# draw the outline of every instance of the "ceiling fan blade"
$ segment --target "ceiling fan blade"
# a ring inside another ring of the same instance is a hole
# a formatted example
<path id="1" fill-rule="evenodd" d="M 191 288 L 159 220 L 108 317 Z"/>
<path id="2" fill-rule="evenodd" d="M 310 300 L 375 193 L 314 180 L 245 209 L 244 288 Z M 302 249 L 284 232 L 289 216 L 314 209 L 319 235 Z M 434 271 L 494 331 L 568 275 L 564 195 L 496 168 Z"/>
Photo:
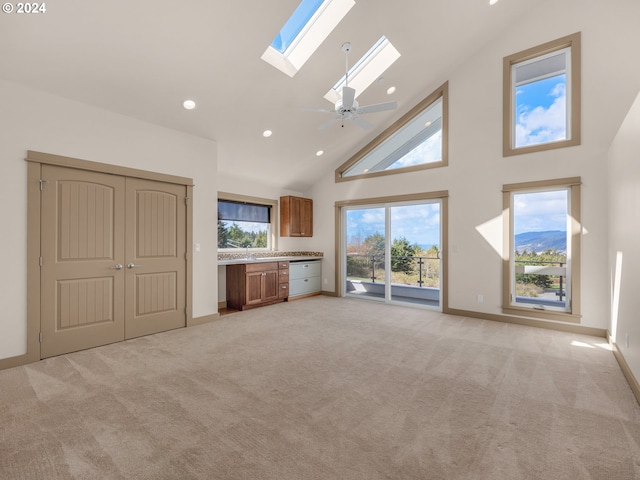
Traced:
<path id="1" fill-rule="evenodd" d="M 367 130 L 371 129 L 373 125 L 366 121 L 367 120 L 362 119 L 357 116 L 353 116 L 351 119 L 360 127 L 365 130 Z"/>
<path id="2" fill-rule="evenodd" d="M 299 107 L 300 110 L 311 111 L 325 113 L 329 113 L 334 114 L 337 113 L 333 110 L 324 109 L 320 108 L 308 107 Z"/>
<path id="3" fill-rule="evenodd" d="M 342 94 L 342 104 L 343 108 L 349 108 L 353 106 L 355 98 L 355 89 L 354 89 L 350 87 L 343 87 Z"/>
<path id="4" fill-rule="evenodd" d="M 334 124 L 341 120 L 342 117 L 338 116 L 322 124 L 318 127 L 319 130 L 323 130 Z"/>
<path id="5" fill-rule="evenodd" d="M 363 106 L 358 108 L 357 111 L 358 115 L 378 112 L 384 111 L 393 110 L 397 108 L 397 104 L 396 100 L 391 102 L 388 102 Z"/>

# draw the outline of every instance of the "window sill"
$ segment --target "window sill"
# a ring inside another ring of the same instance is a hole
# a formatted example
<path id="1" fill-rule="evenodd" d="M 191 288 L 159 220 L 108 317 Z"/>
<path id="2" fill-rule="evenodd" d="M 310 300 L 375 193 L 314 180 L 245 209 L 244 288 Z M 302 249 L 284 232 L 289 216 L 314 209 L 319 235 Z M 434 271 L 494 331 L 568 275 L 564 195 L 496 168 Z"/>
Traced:
<path id="1" fill-rule="evenodd" d="M 507 307 L 503 306 L 502 309 L 503 314 L 547 320 L 559 321 L 573 323 L 580 323 L 581 319 L 581 315 L 575 313 L 553 310 L 524 307 L 509 306 Z"/>

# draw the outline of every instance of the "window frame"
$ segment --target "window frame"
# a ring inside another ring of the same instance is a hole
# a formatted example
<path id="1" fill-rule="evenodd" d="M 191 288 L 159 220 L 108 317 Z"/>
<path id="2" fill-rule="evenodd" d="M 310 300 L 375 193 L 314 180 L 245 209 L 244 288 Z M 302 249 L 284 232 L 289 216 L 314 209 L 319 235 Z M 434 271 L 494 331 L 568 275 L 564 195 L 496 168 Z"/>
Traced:
<path id="1" fill-rule="evenodd" d="M 582 230 L 580 201 L 581 195 L 581 177 L 576 177 L 564 178 L 503 185 L 503 298 L 502 311 L 506 314 L 575 323 L 580 323 L 581 257 L 581 234 Z M 515 247 L 514 243 L 512 197 L 514 193 L 529 193 L 555 190 L 568 189 L 568 210 L 567 214 L 571 220 L 567 234 L 569 242 L 567 259 L 571 279 L 570 283 L 569 308 L 565 311 L 554 309 L 548 309 L 538 306 L 513 305 L 511 301 L 512 287 L 515 283 L 515 271 L 512 256 Z"/>
<path id="2" fill-rule="evenodd" d="M 511 156 L 573 146 L 581 145 L 581 32 L 572 34 L 543 44 L 505 57 L 503 59 L 503 156 Z M 514 147 L 515 117 L 515 91 L 512 72 L 514 65 L 553 53 L 565 49 L 570 49 L 570 61 L 567 67 L 567 114 L 568 122 L 567 127 L 568 139 L 520 147 Z"/>
<path id="3" fill-rule="evenodd" d="M 277 251 L 277 243 L 279 227 L 278 219 L 279 217 L 278 200 L 269 199 L 244 195 L 225 192 L 218 192 L 217 201 L 223 201 L 247 203 L 258 205 L 263 205 L 271 208 L 270 217 L 268 241 L 268 248 L 250 248 L 247 250 L 254 252 Z M 241 249 L 235 248 L 217 248 L 218 253 L 238 253 Z M 216 212 L 217 210 L 217 202 L 216 204 Z"/>
<path id="4" fill-rule="evenodd" d="M 354 155 L 335 170 L 335 183 L 339 182 L 411 172 L 448 166 L 448 83 L 447 81 L 415 106 L 398 120 L 380 134 Z M 370 153 L 377 148 L 439 99 L 442 99 L 442 159 L 438 162 L 434 162 L 387 170 L 372 172 L 349 176 L 344 176 L 344 173 Z"/>

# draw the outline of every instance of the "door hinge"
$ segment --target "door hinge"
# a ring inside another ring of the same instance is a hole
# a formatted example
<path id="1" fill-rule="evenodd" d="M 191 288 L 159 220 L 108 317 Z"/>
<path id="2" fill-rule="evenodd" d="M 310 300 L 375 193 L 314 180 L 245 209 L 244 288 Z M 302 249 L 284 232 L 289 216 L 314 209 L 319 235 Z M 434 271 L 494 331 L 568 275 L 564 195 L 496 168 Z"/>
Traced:
<path id="1" fill-rule="evenodd" d="M 42 267 L 43 265 L 43 259 L 41 255 L 39 258 L 39 266 Z"/>
<path id="2" fill-rule="evenodd" d="M 43 339 L 43 336 L 42 332 L 39 332 L 39 343 L 42 343 Z"/>
<path id="3" fill-rule="evenodd" d="M 185 205 L 188 205 L 189 203 L 189 197 L 185 197 Z"/>
<path id="4" fill-rule="evenodd" d="M 41 193 L 43 190 L 43 188 L 45 183 L 50 183 L 47 180 L 41 179 L 39 181 L 39 186 Z"/>

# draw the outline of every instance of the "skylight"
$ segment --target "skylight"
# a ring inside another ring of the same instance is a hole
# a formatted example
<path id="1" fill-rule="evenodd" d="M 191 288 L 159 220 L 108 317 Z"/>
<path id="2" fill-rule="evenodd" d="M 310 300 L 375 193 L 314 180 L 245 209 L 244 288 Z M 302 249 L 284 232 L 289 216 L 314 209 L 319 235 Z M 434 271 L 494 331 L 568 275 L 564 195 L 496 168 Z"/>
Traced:
<path id="1" fill-rule="evenodd" d="M 292 15 L 285 24 L 271 44 L 272 47 L 281 53 L 285 52 L 316 12 L 324 0 L 302 0 Z"/>
<path id="2" fill-rule="evenodd" d="M 261 57 L 265 61 L 289 76 L 293 77 L 355 4 L 355 0 L 302 0 L 296 9 Z"/>
<path id="3" fill-rule="evenodd" d="M 401 55 L 398 51 L 385 36 L 382 36 L 370 49 L 367 53 L 348 70 L 349 86 L 356 90 L 356 97 L 364 91 L 392 65 Z M 328 91 L 324 98 L 333 103 L 341 98 L 342 87 L 346 84 L 346 74 Z"/>

